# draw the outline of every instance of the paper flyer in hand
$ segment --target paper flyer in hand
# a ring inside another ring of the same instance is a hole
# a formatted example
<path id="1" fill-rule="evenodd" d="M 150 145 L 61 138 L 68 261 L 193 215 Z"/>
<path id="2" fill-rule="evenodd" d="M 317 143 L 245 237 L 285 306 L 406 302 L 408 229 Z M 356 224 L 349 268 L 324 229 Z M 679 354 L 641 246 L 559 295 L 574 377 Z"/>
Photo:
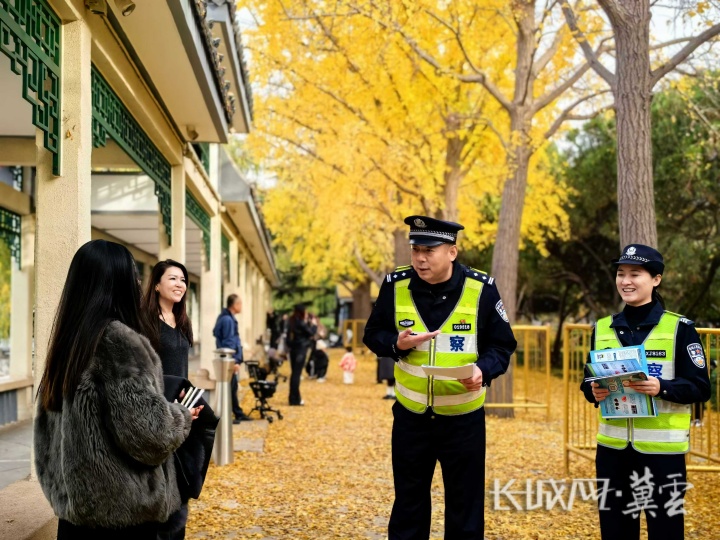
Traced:
<path id="1" fill-rule="evenodd" d="M 449 379 L 466 379 L 472 377 L 473 373 L 473 367 L 475 364 L 471 363 L 462 366 L 450 367 L 444 367 L 428 365 L 423 365 L 421 366 L 426 375 L 429 376 L 441 377 Z"/>
<path id="2" fill-rule="evenodd" d="M 601 414 L 603 418 L 629 418 L 652 417 L 657 416 L 657 411 L 654 400 L 651 396 L 639 393 L 627 386 L 622 385 L 624 381 L 648 380 L 648 370 L 644 347 L 640 345 L 620 348 L 590 351 L 591 363 L 587 365 L 587 369 L 592 375 L 584 380 L 588 382 L 595 382 L 610 391 L 610 395 L 600 403 Z"/>

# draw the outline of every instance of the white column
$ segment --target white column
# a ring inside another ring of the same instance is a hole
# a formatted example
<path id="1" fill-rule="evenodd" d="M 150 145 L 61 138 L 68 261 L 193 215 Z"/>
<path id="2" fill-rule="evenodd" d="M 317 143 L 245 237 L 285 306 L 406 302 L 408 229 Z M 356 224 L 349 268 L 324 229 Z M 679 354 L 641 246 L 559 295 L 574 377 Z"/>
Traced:
<path id="1" fill-rule="evenodd" d="M 239 330 L 242 342 L 246 343 L 248 339 L 248 324 L 242 321 L 248 320 L 246 317 L 251 304 L 247 285 L 248 281 L 247 270 L 247 255 L 242 252 L 238 252 L 238 265 L 239 269 L 238 276 L 238 293 L 241 297 L 243 302 L 243 311 L 244 317 L 240 317 Z"/>
<path id="2" fill-rule="evenodd" d="M 210 220 L 211 239 L 210 244 L 211 258 L 209 266 L 203 261 L 203 269 L 201 276 L 200 308 L 201 318 L 201 369 L 208 369 L 210 373 L 214 373 L 213 368 L 213 352 L 216 348 L 215 341 L 212 331 L 217 317 L 224 306 L 221 302 L 220 294 L 221 294 L 220 286 L 222 278 L 221 265 L 222 256 L 221 251 L 221 220 L 219 214 L 215 214 Z M 203 259 L 205 254 L 203 249 Z"/>
<path id="3" fill-rule="evenodd" d="M 228 283 L 226 283 L 227 290 L 236 294 L 240 294 L 239 285 L 239 273 L 238 269 L 239 259 L 238 243 L 236 239 L 231 239 L 229 245 L 229 270 Z"/>
<path id="4" fill-rule="evenodd" d="M 168 239 L 162 219 L 162 214 L 159 212 L 159 237 L 160 239 L 159 260 L 172 259 L 185 264 L 186 252 L 186 181 L 184 167 L 183 165 L 173 165 L 171 171 L 171 205 L 172 205 L 171 216 L 172 243 L 168 245 Z"/>
<path id="5" fill-rule="evenodd" d="M 43 373 L 52 325 L 70 263 L 77 249 L 91 239 L 91 159 L 92 147 L 91 38 L 90 31 L 84 20 L 77 20 L 63 25 L 61 55 L 62 121 L 61 176 L 55 178 L 52 173 L 52 155 L 42 146 L 42 132 L 37 131 L 37 186 L 36 209 L 37 223 L 35 247 L 35 295 L 36 301 L 35 324 L 35 348 L 36 352 L 34 376 L 37 385 Z"/>
<path id="6" fill-rule="evenodd" d="M 12 260 L 11 281 L 11 301 L 10 344 L 11 353 L 10 360 L 10 373 L 11 379 L 32 379 L 33 375 L 32 339 L 34 292 L 34 254 L 35 214 L 21 217 L 21 259 L 19 268 L 16 260 Z M 21 421 L 32 417 L 33 388 L 31 386 L 17 390 L 18 420 Z"/>

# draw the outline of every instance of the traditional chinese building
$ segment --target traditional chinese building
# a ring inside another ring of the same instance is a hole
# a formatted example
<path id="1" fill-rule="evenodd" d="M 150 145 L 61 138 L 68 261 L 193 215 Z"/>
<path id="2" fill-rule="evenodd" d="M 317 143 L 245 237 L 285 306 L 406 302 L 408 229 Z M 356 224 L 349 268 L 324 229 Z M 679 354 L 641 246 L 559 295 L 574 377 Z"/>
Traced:
<path id="1" fill-rule="evenodd" d="M 0 0 L 0 240 L 6 243 L 12 255 L 9 357 L 0 368 L 0 424 L 31 417 L 34 387 L 42 373 L 52 322 L 71 259 L 78 247 L 91 239 L 102 238 L 124 243 L 134 255 L 145 279 L 156 261 L 171 258 L 185 263 L 191 275 L 188 302 L 197 342 L 195 366 L 212 370 L 213 326 L 228 293 L 240 293 L 244 304 L 240 327 L 244 343 L 249 349 L 264 330 L 266 313 L 277 277 L 269 241 L 252 189 L 233 164 L 222 146 L 233 133 L 248 133 L 252 122 L 252 99 L 233 1 L 219 0 Z"/>

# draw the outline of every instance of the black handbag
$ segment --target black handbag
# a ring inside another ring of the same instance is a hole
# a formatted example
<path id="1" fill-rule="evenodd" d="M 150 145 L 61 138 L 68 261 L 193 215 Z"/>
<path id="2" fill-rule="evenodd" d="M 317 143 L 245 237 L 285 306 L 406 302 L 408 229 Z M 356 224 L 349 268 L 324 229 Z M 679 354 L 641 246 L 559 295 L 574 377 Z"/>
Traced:
<path id="1" fill-rule="evenodd" d="M 175 450 L 174 457 L 178 488 L 184 503 L 191 498 L 199 498 L 206 475 L 212 453 L 216 430 L 219 419 L 206 401 L 201 397 L 196 406 L 204 405 L 197 419 L 192 422 L 190 433 L 181 446 Z M 165 391 L 165 397 L 171 402 L 175 401 L 182 390 L 192 386 L 189 380 L 178 376 L 164 375 Z"/>

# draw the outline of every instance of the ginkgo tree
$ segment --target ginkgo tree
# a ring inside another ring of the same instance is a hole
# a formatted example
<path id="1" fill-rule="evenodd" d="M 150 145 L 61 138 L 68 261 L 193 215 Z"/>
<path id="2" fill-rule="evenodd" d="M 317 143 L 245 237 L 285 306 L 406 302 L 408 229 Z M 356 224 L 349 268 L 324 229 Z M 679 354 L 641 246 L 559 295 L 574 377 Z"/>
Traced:
<path id="1" fill-rule="evenodd" d="M 416 55 L 439 72 L 454 80 L 482 88 L 499 109 L 499 114 L 493 120 L 494 131 L 500 143 L 506 164 L 491 271 L 498 279 L 509 317 L 515 319 L 521 231 L 525 224 L 527 205 L 532 204 L 534 198 L 528 189 L 532 160 L 567 120 L 587 118 L 599 110 L 598 98 L 607 92 L 607 88 L 590 79 L 592 63 L 578 55 L 572 34 L 566 26 L 559 0 L 514 0 L 507 2 L 478 2 L 467 0 L 440 3 L 429 0 L 402 3 L 407 23 L 385 9 L 382 2 L 359 2 L 367 16 L 400 34 Z M 589 45 L 597 59 L 610 50 L 602 38 Z M 446 62 L 448 56 L 459 56 L 464 60 L 459 66 Z M 433 29 L 434 42 L 424 38 L 426 28 Z M 587 24 L 601 26 L 602 22 L 592 17 Z M 493 44 L 490 48 L 480 46 L 488 37 Z"/>
<path id="2" fill-rule="evenodd" d="M 445 64 L 461 71 L 467 62 L 466 53 L 446 44 L 447 36 L 437 30 L 437 21 L 425 18 L 423 23 L 399 1 L 383 2 L 381 12 L 368 12 L 373 6 L 345 2 L 277 1 L 265 2 L 246 0 L 240 4 L 252 14 L 257 25 L 244 31 L 253 62 L 253 81 L 257 89 L 256 128 L 249 141 L 250 150 L 278 175 L 278 186 L 267 192 L 264 213 L 277 241 L 287 248 L 292 260 L 303 265 L 309 279 L 350 279 L 361 282 L 366 276 L 378 283 L 393 264 L 409 261 L 396 256 L 398 244 L 407 244 L 402 218 L 415 212 L 463 222 L 466 228 L 462 246 L 485 248 L 494 244 L 498 226 L 497 217 L 508 167 L 506 156 L 511 129 L 505 112 L 481 85 L 471 86 L 447 76 L 418 57 L 403 35 L 388 24 L 412 27 L 415 43 L 437 52 Z M 542 154 L 527 163 L 532 194 L 522 211 L 522 238 L 542 248 L 545 238 L 567 235 L 563 186 L 555 183 L 547 173 Z M 504 73 L 515 39 L 512 29 L 493 20 L 467 19 L 462 31 L 479 36 L 471 48 L 495 63 L 498 73 Z M 545 130 L 553 128 L 549 119 Z"/>

